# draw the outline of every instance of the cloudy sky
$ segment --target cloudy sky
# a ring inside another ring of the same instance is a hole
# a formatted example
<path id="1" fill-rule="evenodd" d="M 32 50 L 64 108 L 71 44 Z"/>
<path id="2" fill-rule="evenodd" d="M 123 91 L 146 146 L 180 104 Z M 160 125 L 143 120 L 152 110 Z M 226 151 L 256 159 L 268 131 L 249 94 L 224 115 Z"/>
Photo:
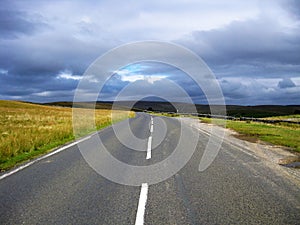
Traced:
<path id="1" fill-rule="evenodd" d="M 193 51 L 203 59 L 215 75 L 222 89 L 227 104 L 255 105 L 260 104 L 300 104 L 300 0 L 251 0 L 247 1 L 233 0 L 184 0 L 164 1 L 160 0 L 144 1 L 114 1 L 72 1 L 56 0 L 52 1 L 30 0 L 0 0 L 0 99 L 12 99 L 39 102 L 62 101 L 72 101 L 77 85 L 86 69 L 95 59 L 111 49 L 123 44 L 137 41 L 152 40 L 172 42 L 183 46 Z M 112 100 L 128 84 L 132 90 L 127 96 L 123 96 L 123 100 L 138 98 L 150 90 L 153 96 L 163 91 L 173 96 L 174 100 L 185 101 L 181 96 L 177 96 L 165 80 L 171 80 L 182 86 L 196 103 L 206 103 L 204 94 L 187 75 L 172 66 L 159 63 L 144 62 L 128 65 L 115 72 L 103 90 L 102 100 Z"/>

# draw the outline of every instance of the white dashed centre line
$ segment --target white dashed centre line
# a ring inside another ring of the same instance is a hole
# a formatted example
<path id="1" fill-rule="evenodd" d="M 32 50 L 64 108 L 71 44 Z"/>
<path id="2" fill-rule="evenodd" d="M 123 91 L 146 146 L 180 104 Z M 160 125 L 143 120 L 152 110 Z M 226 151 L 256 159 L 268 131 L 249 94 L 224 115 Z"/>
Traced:
<path id="1" fill-rule="evenodd" d="M 146 205 L 148 192 L 148 185 L 147 183 L 143 183 L 141 187 L 140 197 L 139 200 L 137 213 L 136 218 L 135 225 L 143 225 L 144 223 L 144 217 Z"/>
<path id="2" fill-rule="evenodd" d="M 150 135 L 148 139 L 147 150 L 147 152 L 146 159 L 150 159 L 151 158 L 151 154 L 152 140 L 152 136 L 154 124 L 153 123 L 153 119 L 151 116 L 150 131 Z"/>
<path id="3" fill-rule="evenodd" d="M 146 159 L 150 159 L 151 157 L 151 150 L 152 140 L 152 136 L 150 136 L 148 140 L 147 150 L 147 154 Z"/>
<path id="4" fill-rule="evenodd" d="M 146 206 L 148 191 L 148 185 L 147 183 L 143 183 L 141 187 L 140 197 L 139 200 L 137 212 L 136 217 L 135 225 L 143 225 L 144 223 L 144 217 Z M 147 150 L 147 154 L 146 159 L 150 159 L 151 157 L 152 136 L 153 130 L 153 118 L 151 115 L 150 130 L 150 135 L 148 139 Z"/>
<path id="5" fill-rule="evenodd" d="M 151 135 L 153 131 L 153 124 L 151 124 L 150 129 Z"/>
<path id="6" fill-rule="evenodd" d="M 148 185 L 147 183 L 143 183 L 141 187 L 140 197 L 139 200 L 137 212 L 136 217 L 135 225 L 143 225 L 144 223 L 144 217 L 146 205 L 148 192 Z M 150 130 L 150 135 L 148 139 L 147 150 L 147 154 L 146 159 L 150 159 L 151 157 L 152 136 L 153 130 L 153 118 L 151 115 Z"/>

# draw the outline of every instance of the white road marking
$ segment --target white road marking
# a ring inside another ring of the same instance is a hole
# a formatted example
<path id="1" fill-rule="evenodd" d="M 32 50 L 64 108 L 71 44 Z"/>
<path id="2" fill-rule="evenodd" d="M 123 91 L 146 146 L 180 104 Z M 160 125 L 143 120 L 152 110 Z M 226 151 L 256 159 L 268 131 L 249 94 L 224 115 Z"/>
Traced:
<path id="1" fill-rule="evenodd" d="M 150 132 L 153 133 L 153 124 L 151 124 L 150 128 Z"/>
<path id="2" fill-rule="evenodd" d="M 143 225 L 144 223 L 144 217 L 146 205 L 148 192 L 148 185 L 147 183 L 143 183 L 141 187 L 140 197 L 139 200 L 137 212 L 136 217 L 135 225 Z"/>
<path id="3" fill-rule="evenodd" d="M 204 133 L 208 136 L 212 136 L 210 135 L 212 134 L 202 129 L 198 128 L 198 130 L 202 132 L 203 133 Z"/>
<path id="4" fill-rule="evenodd" d="M 1 180 L 9 176 L 22 170 L 39 161 L 49 157 L 62 151 L 68 149 L 68 148 L 73 146 L 92 137 L 95 134 L 93 134 L 89 136 L 79 140 L 70 144 L 60 148 L 50 153 L 40 157 L 25 164 L 15 169 L 0 176 L 0 180 Z"/>
<path id="5" fill-rule="evenodd" d="M 151 117 L 150 127 L 151 126 L 152 128 L 154 124 L 153 123 L 153 117 Z M 153 132 L 153 128 L 152 131 L 149 132 Z M 151 128 L 150 129 L 151 131 Z"/>
<path id="6" fill-rule="evenodd" d="M 146 206 L 148 191 L 148 185 L 147 183 L 143 183 L 141 187 L 140 197 L 139 200 L 137 212 L 136 217 L 135 225 L 143 225 L 144 223 L 144 217 Z M 148 139 L 147 150 L 147 154 L 146 159 L 150 159 L 151 157 L 151 148 L 152 142 L 153 124 L 153 119 L 151 115 L 150 130 L 150 135 Z"/>
<path id="7" fill-rule="evenodd" d="M 151 150 L 152 140 L 152 136 L 150 136 L 148 140 L 147 150 L 147 154 L 146 159 L 150 159 L 151 157 Z"/>
<path id="8" fill-rule="evenodd" d="M 150 135 L 148 139 L 147 152 L 146 159 L 150 159 L 151 157 L 151 152 L 152 140 L 153 126 L 154 126 L 153 123 L 153 117 L 151 117 L 150 130 Z"/>
<path id="9" fill-rule="evenodd" d="M 228 143 L 227 144 L 232 146 L 246 154 L 252 157 L 257 158 L 257 156 L 247 150 L 247 146 L 244 145 L 244 146 L 237 144 L 225 138 L 223 138 L 223 143 L 224 142 Z M 208 136 L 211 136 L 212 134 L 207 131 L 196 126 L 191 125 L 193 126 L 192 127 L 205 134 Z M 214 136 L 219 137 L 217 138 L 221 138 L 223 137 L 217 136 L 215 133 Z"/>

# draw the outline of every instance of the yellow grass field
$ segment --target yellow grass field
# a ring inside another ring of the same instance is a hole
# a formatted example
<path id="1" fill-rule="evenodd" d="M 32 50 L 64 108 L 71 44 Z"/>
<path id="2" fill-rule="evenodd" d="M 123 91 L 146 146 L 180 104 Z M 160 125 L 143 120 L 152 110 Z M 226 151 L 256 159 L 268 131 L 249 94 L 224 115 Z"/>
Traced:
<path id="1" fill-rule="evenodd" d="M 21 102 L 0 100 L 0 170 L 4 170 L 13 166 L 17 163 L 34 157 L 42 153 L 50 150 L 69 141 L 74 140 L 72 121 L 72 109 L 68 108 L 39 105 Z M 103 128 L 112 124 L 111 117 L 111 110 L 97 109 L 95 112 L 95 122 L 97 129 Z M 122 111 L 114 111 L 114 120 L 120 120 L 134 116 L 134 112 Z M 91 130 L 83 130 L 81 136 L 93 131 Z M 84 109 L 88 111 L 93 109 Z"/>

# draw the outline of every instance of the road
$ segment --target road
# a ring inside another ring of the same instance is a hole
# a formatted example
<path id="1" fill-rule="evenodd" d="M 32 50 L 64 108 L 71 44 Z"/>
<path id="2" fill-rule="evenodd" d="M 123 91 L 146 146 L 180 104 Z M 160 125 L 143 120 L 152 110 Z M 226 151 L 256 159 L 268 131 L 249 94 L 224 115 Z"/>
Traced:
<path id="1" fill-rule="evenodd" d="M 117 184 L 101 176 L 88 166 L 76 144 L 56 154 L 38 161 L 28 167 L 0 180 L 0 224 L 135 224 L 137 219 L 137 212 L 139 207 L 143 224 L 300 224 L 300 193 L 299 185 L 278 172 L 269 167 L 258 157 L 253 156 L 242 149 L 233 146 L 225 141 L 222 145 L 220 152 L 209 168 L 202 172 L 198 171 L 199 163 L 209 136 L 200 130 L 190 127 L 191 131 L 199 133 L 199 141 L 195 152 L 187 164 L 173 176 L 162 182 L 148 186 L 146 192 L 146 199 L 141 199 L 141 187 Z M 115 135 L 111 127 L 104 129 L 97 134 L 113 156 L 122 161 L 134 165 L 150 165 L 168 157 L 176 146 L 180 135 L 180 124 L 178 119 L 159 117 L 153 117 L 153 129 L 151 133 L 151 116 L 143 113 L 138 113 L 136 118 L 130 119 L 130 129 L 137 137 L 146 139 L 152 134 L 151 158 L 146 159 L 148 142 L 141 142 L 146 151 L 133 151 L 121 144 Z M 167 130 L 166 137 L 160 145 L 155 146 L 156 130 L 163 119 Z M 83 141 L 87 148 L 96 148 L 92 141 L 97 136 L 93 136 Z M 122 131 L 124 122 L 119 122 L 117 126 L 121 133 L 125 135 L 128 131 Z M 143 212 L 143 206 L 138 206 L 144 202 L 145 207 Z"/>

